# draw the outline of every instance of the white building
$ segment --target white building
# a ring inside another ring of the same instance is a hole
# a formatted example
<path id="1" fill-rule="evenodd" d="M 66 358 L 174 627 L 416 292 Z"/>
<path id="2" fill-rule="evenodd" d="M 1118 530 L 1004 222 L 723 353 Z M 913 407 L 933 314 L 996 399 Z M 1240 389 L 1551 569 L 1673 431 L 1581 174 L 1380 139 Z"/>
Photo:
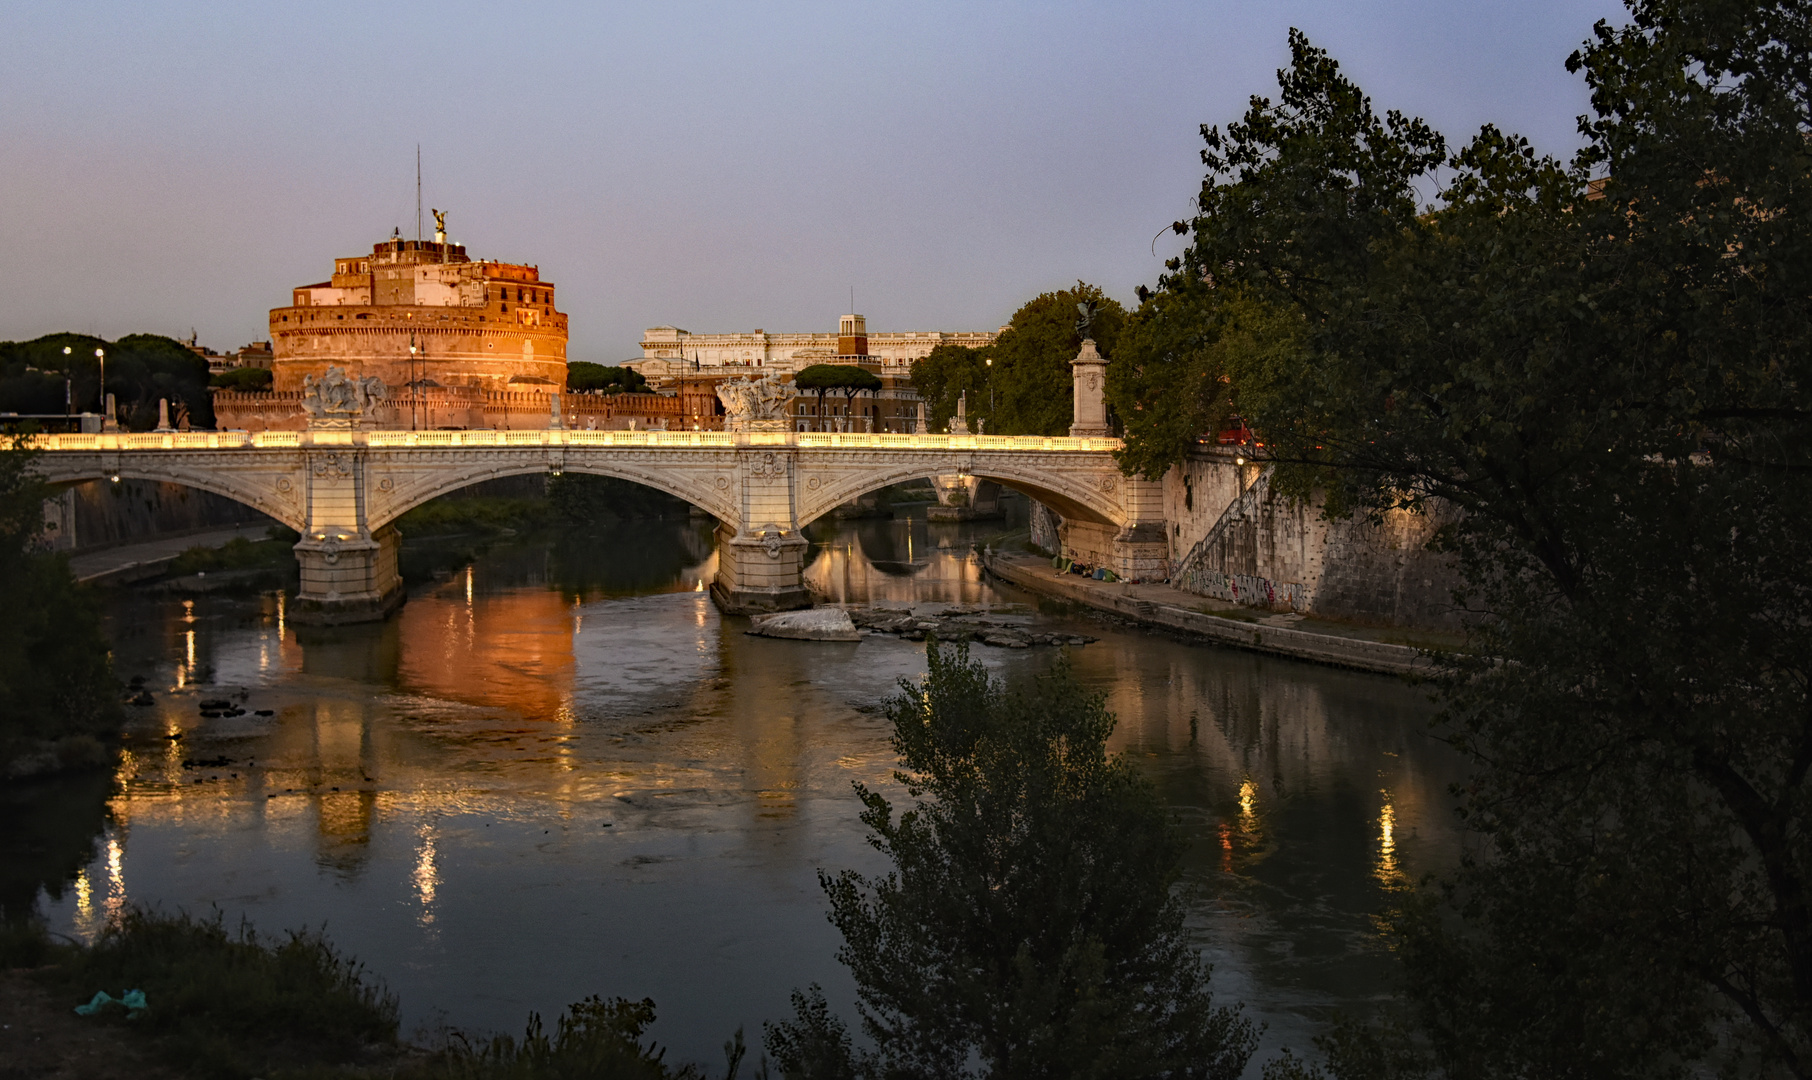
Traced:
<path id="1" fill-rule="evenodd" d="M 685 375 L 735 375 L 745 368 L 774 369 L 788 375 L 808 366 L 860 354 L 870 358 L 878 375 L 906 378 L 912 362 L 927 355 L 936 346 L 945 344 L 975 347 L 991 344 L 1001 331 L 954 332 L 932 331 L 868 333 L 863 315 L 842 315 L 838 333 L 770 333 L 760 328 L 747 333 L 699 334 L 668 325 L 646 329 L 641 343 L 642 357 L 626 363 L 654 383 Z"/>

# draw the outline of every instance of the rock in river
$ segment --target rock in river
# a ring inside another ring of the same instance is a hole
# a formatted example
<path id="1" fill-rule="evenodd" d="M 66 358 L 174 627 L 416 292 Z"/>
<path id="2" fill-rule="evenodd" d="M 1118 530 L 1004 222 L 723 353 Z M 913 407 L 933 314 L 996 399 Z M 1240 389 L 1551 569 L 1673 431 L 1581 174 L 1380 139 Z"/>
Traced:
<path id="1" fill-rule="evenodd" d="M 861 635 L 844 609 L 828 607 L 786 612 L 753 617 L 750 634 L 780 638 L 821 641 L 858 641 Z"/>

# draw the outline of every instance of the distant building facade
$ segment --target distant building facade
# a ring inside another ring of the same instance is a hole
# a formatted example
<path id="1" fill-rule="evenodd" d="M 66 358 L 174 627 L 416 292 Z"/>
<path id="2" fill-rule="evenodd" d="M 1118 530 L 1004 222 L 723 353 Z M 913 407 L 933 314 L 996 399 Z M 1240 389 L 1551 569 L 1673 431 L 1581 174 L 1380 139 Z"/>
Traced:
<path id="1" fill-rule="evenodd" d="M 905 370 L 940 344 L 978 347 L 993 343 L 1001 331 L 944 332 L 935 331 L 868 333 L 863 315 L 843 315 L 837 333 L 769 333 L 760 328 L 745 334 L 696 334 L 669 325 L 647 328 L 641 341 L 642 357 L 628 363 L 651 381 L 696 363 L 699 368 L 772 367 L 789 374 L 837 355 L 850 355 L 858 338 L 866 343 L 864 355 L 872 356 L 883 371 Z"/>
<path id="2" fill-rule="evenodd" d="M 655 389 L 681 396 L 684 427 L 721 428 L 721 411 L 714 408 L 716 385 L 727 379 L 760 376 L 773 370 L 789 376 L 815 364 L 849 364 L 864 367 L 883 381 L 880 392 L 858 395 L 853 402 L 836 392 L 827 394 L 821 407 L 816 393 L 802 394 L 794 403 L 794 421 L 797 431 L 913 432 L 920 399 L 910 383 L 910 365 L 943 344 L 976 348 L 993 343 L 1001 331 L 944 332 L 940 331 L 868 333 L 864 315 L 841 315 L 836 333 L 771 334 L 760 328 L 746 334 L 695 334 L 669 325 L 650 328 L 643 333 L 642 356 L 625 364 L 641 373 Z"/>
<path id="3" fill-rule="evenodd" d="M 227 353 L 216 353 L 212 349 L 198 345 L 197 336 L 192 333 L 191 338 L 179 342 L 187 349 L 207 361 L 210 376 L 245 367 L 256 367 L 270 370 L 274 357 L 270 341 L 252 342 L 233 352 Z"/>

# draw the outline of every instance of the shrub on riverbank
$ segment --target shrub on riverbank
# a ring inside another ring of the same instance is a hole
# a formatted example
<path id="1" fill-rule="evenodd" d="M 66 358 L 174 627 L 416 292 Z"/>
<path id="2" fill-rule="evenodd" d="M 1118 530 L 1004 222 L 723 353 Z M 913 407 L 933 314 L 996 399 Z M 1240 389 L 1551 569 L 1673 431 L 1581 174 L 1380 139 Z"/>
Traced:
<path id="1" fill-rule="evenodd" d="M 535 476 L 514 477 L 472 486 L 416 507 L 400 517 L 396 524 L 406 539 L 470 533 L 483 534 L 684 515 L 688 504 L 663 492 L 624 480 L 576 473 L 545 477 Z"/>
<path id="2" fill-rule="evenodd" d="M 132 909 L 107 927 L 91 948 L 61 946 L 35 957 L 56 962 L 39 973 L 43 982 L 73 1002 L 90 998 L 97 989 L 118 996 L 131 989 L 143 990 L 148 1005 L 131 1023 L 134 1030 L 154 1040 L 161 1055 L 177 1067 L 199 1076 L 229 1078 L 269 1075 L 315 1066 L 354 1064 L 396 1051 L 398 1000 L 319 934 L 296 931 L 277 941 L 260 940 L 247 925 L 230 933 L 220 921 Z M 8 947 L 14 958 L 30 960 L 33 951 L 21 933 Z M 107 1009 L 95 1022 L 125 1022 L 123 1009 Z"/>
<path id="3" fill-rule="evenodd" d="M 77 585 L 63 556 L 39 551 L 43 501 L 49 489 L 28 470 L 32 455 L 16 437 L 0 437 L 0 596 L 7 597 L 7 617 L 0 620 L 0 776 L 13 776 L 105 762 L 107 756 L 98 741 L 117 730 L 120 709 L 97 604 L 88 590 Z"/>
<path id="4" fill-rule="evenodd" d="M 1029 692 L 1010 692 L 968 656 L 966 643 L 942 649 L 934 641 L 927 648 L 928 675 L 887 704 L 902 769 L 894 775 L 915 802 L 900 816 L 884 796 L 857 782 L 871 843 L 894 863 L 885 877 L 819 874 L 844 944 L 837 955 L 856 979 L 863 1032 L 874 1049 L 857 1048 L 817 987 L 794 995 L 796 1018 L 766 1027 L 766 1047 L 785 1078 L 968 1075 L 977 1064 L 990 1076 L 1125 1076 L 1229 1080 L 1240 1076 L 1257 1042 L 1252 1023 L 1210 999 L 1208 970 L 1184 930 L 1182 901 L 1173 893 L 1184 845 L 1149 783 L 1125 760 L 1104 750 L 1114 724 L 1101 695 L 1086 692 L 1062 663 Z"/>
<path id="5" fill-rule="evenodd" d="M 531 1014 L 521 1042 L 503 1034 L 475 1045 L 459 1038 L 430 1074 L 450 1080 L 561 1080 L 599 1077 L 614 1080 L 704 1080 L 703 1071 L 692 1065 L 668 1067 L 662 1050 L 643 1036 L 656 1017 L 653 1000 L 604 999 L 594 996 L 572 1005 L 557 1019 L 553 1037 L 548 1036 L 538 1014 Z M 730 1046 L 731 1060 L 726 1080 L 734 1080 L 741 1054 L 741 1032 Z"/>
<path id="6" fill-rule="evenodd" d="M 266 540 L 254 540 L 239 536 L 218 547 L 193 547 L 181 553 L 168 567 L 169 576 L 181 576 L 202 572 L 216 572 L 257 569 L 289 570 L 295 566 L 294 544 L 301 538 L 293 530 L 274 526 Z"/>

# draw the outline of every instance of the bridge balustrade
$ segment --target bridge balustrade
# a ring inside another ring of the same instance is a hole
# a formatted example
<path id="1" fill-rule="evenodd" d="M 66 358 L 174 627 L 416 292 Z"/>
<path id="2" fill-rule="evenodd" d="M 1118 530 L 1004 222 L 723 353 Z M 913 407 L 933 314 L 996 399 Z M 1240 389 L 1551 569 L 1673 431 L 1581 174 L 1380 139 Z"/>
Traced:
<path id="1" fill-rule="evenodd" d="M 1122 443 L 1115 438 L 872 433 L 666 431 L 658 430 L 571 430 L 325 431 L 89 433 L 41 434 L 32 437 L 27 445 L 40 451 L 180 450 L 325 446 L 416 447 L 524 447 L 553 446 L 598 447 L 769 447 L 838 449 L 1032 451 L 1097 453 L 1118 450 Z"/>

